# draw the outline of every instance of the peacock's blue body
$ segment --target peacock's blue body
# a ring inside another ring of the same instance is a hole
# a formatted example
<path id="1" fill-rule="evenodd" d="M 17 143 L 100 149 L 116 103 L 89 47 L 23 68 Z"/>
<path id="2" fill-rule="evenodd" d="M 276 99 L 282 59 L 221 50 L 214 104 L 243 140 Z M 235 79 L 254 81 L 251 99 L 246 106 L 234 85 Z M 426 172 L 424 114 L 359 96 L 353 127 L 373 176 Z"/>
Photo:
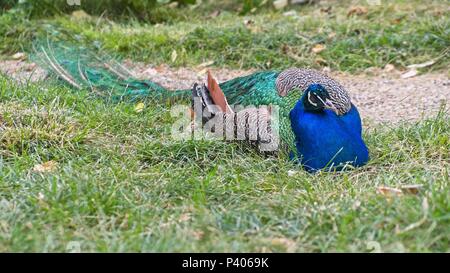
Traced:
<path id="1" fill-rule="evenodd" d="M 368 150 L 361 136 L 362 130 L 360 117 L 357 108 L 352 104 L 351 110 L 344 115 L 340 116 L 328 109 L 318 112 L 313 112 L 306 110 L 303 99 L 297 102 L 294 108 L 290 113 L 290 117 L 292 129 L 294 131 L 296 148 L 299 155 L 299 160 L 306 170 L 311 171 L 316 171 L 324 168 L 335 169 L 342 169 L 346 164 L 354 166 L 362 166 L 368 161 L 369 157 Z"/>

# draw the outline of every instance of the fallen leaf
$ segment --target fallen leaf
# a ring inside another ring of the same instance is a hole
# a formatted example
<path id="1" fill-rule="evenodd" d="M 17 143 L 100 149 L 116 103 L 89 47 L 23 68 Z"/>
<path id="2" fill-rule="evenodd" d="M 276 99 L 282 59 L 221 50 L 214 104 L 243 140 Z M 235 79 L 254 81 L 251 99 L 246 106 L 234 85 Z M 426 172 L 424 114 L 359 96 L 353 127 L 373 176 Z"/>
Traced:
<path id="1" fill-rule="evenodd" d="M 298 172 L 294 170 L 288 170 L 287 174 L 288 174 L 289 177 L 295 176 Z"/>
<path id="2" fill-rule="evenodd" d="M 179 219 L 181 222 L 185 222 L 190 220 L 191 218 L 190 213 L 185 213 L 181 215 Z"/>
<path id="3" fill-rule="evenodd" d="M 314 60 L 316 64 L 321 65 L 327 65 L 327 61 L 324 59 L 320 57 L 316 57 L 318 58 L 314 58 L 316 59 Z"/>
<path id="4" fill-rule="evenodd" d="M 198 69 L 199 67 L 199 69 L 207 67 L 213 65 L 215 61 L 211 60 L 212 61 L 207 61 L 202 63 L 197 66 Z"/>
<path id="5" fill-rule="evenodd" d="M 260 2 L 259 7 L 261 7 L 267 4 L 268 0 L 264 0 Z"/>
<path id="6" fill-rule="evenodd" d="M 36 67 L 36 64 L 34 63 L 32 63 L 24 67 L 24 70 L 28 72 L 29 72 L 33 71 Z"/>
<path id="7" fill-rule="evenodd" d="M 295 60 L 295 61 L 302 62 L 303 60 L 302 58 L 293 52 L 292 51 L 288 51 L 286 54 L 291 58 Z"/>
<path id="8" fill-rule="evenodd" d="M 45 195 L 41 192 L 39 192 L 38 195 L 38 200 L 44 200 L 45 199 Z"/>
<path id="9" fill-rule="evenodd" d="M 326 46 L 322 44 L 317 44 L 312 48 L 312 52 L 316 54 L 317 54 L 325 50 L 326 48 Z"/>
<path id="10" fill-rule="evenodd" d="M 171 61 L 174 62 L 175 62 L 177 58 L 177 54 L 176 50 L 173 50 L 171 54 Z"/>
<path id="11" fill-rule="evenodd" d="M 377 187 L 377 189 L 378 193 L 388 197 L 395 196 L 400 196 L 402 195 L 402 191 L 400 189 L 388 187 L 382 186 Z"/>
<path id="12" fill-rule="evenodd" d="M 414 77 L 417 75 L 418 75 L 418 71 L 416 69 L 412 69 L 406 72 L 401 75 L 401 78 L 405 79 L 409 78 Z"/>
<path id="13" fill-rule="evenodd" d="M 161 73 L 165 72 L 165 66 L 162 64 L 159 65 L 153 68 L 156 70 L 156 72 Z"/>
<path id="14" fill-rule="evenodd" d="M 201 240 L 204 236 L 204 232 L 200 230 L 201 231 L 193 231 L 192 233 L 193 237 L 197 240 Z"/>
<path id="15" fill-rule="evenodd" d="M 257 26 L 259 25 L 255 24 L 255 21 L 251 19 L 244 19 L 243 23 L 245 24 L 243 25 L 253 33 L 261 32 L 262 30 L 261 26 Z"/>
<path id="16" fill-rule="evenodd" d="M 273 4 L 275 8 L 276 9 L 278 9 L 276 10 L 282 9 L 288 5 L 288 0 L 277 0 L 273 2 Z"/>
<path id="17" fill-rule="evenodd" d="M 405 185 L 401 187 L 402 192 L 406 194 L 414 194 L 414 195 L 419 193 L 419 190 L 424 186 L 420 184 L 415 184 L 413 185 Z"/>
<path id="18" fill-rule="evenodd" d="M 450 8 L 448 11 L 442 10 L 433 11 L 431 14 L 434 16 L 439 17 L 443 16 L 445 13 L 450 11 Z"/>
<path id="19" fill-rule="evenodd" d="M 332 33 L 329 33 L 327 37 L 329 38 L 327 39 L 332 39 L 336 37 L 336 33 L 334 32 L 330 32 Z"/>
<path id="20" fill-rule="evenodd" d="M 283 16 L 290 17 L 298 15 L 296 14 L 298 13 L 294 10 L 290 10 L 290 11 L 285 12 L 284 11 Z"/>
<path id="21" fill-rule="evenodd" d="M 262 28 L 260 26 L 256 25 L 250 25 L 246 27 L 253 33 L 258 33 L 262 32 Z"/>
<path id="22" fill-rule="evenodd" d="M 295 241 L 292 240 L 287 238 L 274 238 L 271 240 L 271 244 L 273 245 L 277 245 L 283 247 L 286 251 L 287 252 L 294 252 L 296 247 L 296 245 Z"/>
<path id="23" fill-rule="evenodd" d="M 154 68 L 152 67 L 150 67 L 146 69 L 141 73 L 149 76 L 153 76 L 158 74 L 158 71 Z"/>
<path id="24" fill-rule="evenodd" d="M 88 20 L 92 17 L 83 10 L 77 10 L 73 12 L 72 11 L 71 18 L 74 19 L 76 21 L 83 21 Z"/>
<path id="25" fill-rule="evenodd" d="M 425 197 L 422 202 L 422 209 L 425 216 L 428 215 L 429 205 L 427 197 Z"/>
<path id="26" fill-rule="evenodd" d="M 254 24 L 254 21 L 250 19 L 245 19 L 244 21 L 244 25 L 247 26 Z"/>
<path id="27" fill-rule="evenodd" d="M 136 104 L 135 108 L 135 112 L 137 113 L 142 112 L 145 106 L 145 104 L 141 102 L 137 103 L 139 104 Z"/>
<path id="28" fill-rule="evenodd" d="M 208 69 L 209 68 L 204 68 L 199 71 L 197 73 L 198 76 L 203 76 L 207 73 Z"/>
<path id="29" fill-rule="evenodd" d="M 33 224 L 31 222 L 27 222 L 25 225 L 28 229 L 32 229 L 33 228 Z"/>
<path id="30" fill-rule="evenodd" d="M 411 69 L 423 68 L 433 65 L 436 61 L 434 60 L 433 60 L 419 64 L 414 64 L 406 66 Z"/>
<path id="31" fill-rule="evenodd" d="M 220 10 L 216 10 L 212 12 L 209 16 L 211 18 L 218 17 L 221 13 L 221 11 Z"/>
<path id="32" fill-rule="evenodd" d="M 358 15 L 358 16 L 362 15 L 367 14 L 368 10 L 366 7 L 360 6 L 355 6 L 350 8 L 347 14 L 348 17 L 354 15 Z"/>
<path id="33" fill-rule="evenodd" d="M 173 9 L 178 7 L 179 3 L 177 2 L 172 2 L 166 6 L 170 7 L 169 8 Z"/>
<path id="34" fill-rule="evenodd" d="M 361 201 L 357 200 L 353 203 L 352 208 L 353 210 L 357 210 L 361 205 Z"/>
<path id="35" fill-rule="evenodd" d="M 395 66 L 392 64 L 387 64 L 384 68 L 383 70 L 386 72 L 391 72 L 395 70 Z"/>
<path id="36" fill-rule="evenodd" d="M 55 170 L 56 170 L 58 163 L 55 161 L 51 160 L 41 164 L 38 164 L 33 167 L 33 171 L 42 173 L 47 172 L 51 172 Z"/>
<path id="37" fill-rule="evenodd" d="M 365 69 L 364 72 L 365 73 L 369 75 L 377 75 L 379 72 L 379 68 L 375 67 L 369 67 Z"/>
<path id="38" fill-rule="evenodd" d="M 331 72 L 331 68 L 329 67 L 324 67 L 322 70 L 322 72 L 326 73 L 330 73 Z"/>
<path id="39" fill-rule="evenodd" d="M 321 7 L 320 12 L 330 14 L 332 9 L 332 6 L 328 6 L 327 8 L 322 8 Z"/>
<path id="40" fill-rule="evenodd" d="M 12 54 L 12 59 L 17 60 L 22 60 L 26 59 L 26 54 L 22 52 L 19 52 L 17 53 L 13 55 Z"/>
<path id="41" fill-rule="evenodd" d="M 397 24 L 401 23 L 401 22 L 403 18 L 396 18 L 392 20 L 392 24 Z"/>

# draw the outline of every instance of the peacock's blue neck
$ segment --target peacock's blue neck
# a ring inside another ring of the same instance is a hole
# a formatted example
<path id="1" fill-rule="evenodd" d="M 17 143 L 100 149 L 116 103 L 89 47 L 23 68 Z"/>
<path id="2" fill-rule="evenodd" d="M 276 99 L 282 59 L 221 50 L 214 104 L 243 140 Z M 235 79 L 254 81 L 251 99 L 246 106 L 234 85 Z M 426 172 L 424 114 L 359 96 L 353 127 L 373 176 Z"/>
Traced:
<path id="1" fill-rule="evenodd" d="M 314 171 L 325 168 L 332 167 L 342 168 L 347 163 L 354 166 L 360 166 L 365 164 L 368 160 L 368 150 L 361 136 L 361 120 L 357 109 L 353 104 L 350 110 L 345 114 L 340 116 L 328 109 L 324 109 L 321 111 L 309 111 L 304 107 L 303 98 L 296 103 L 290 114 L 291 126 L 295 136 L 295 144 L 299 160 L 307 171 Z"/>

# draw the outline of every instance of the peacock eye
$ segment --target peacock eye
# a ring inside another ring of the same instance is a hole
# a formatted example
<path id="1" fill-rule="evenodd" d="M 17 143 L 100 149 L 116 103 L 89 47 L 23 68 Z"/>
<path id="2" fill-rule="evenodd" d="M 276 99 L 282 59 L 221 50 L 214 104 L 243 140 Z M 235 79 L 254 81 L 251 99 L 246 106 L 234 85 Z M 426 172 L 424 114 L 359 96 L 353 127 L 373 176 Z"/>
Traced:
<path id="1" fill-rule="evenodd" d="M 310 104 L 316 107 L 318 106 L 316 95 L 311 93 L 310 91 L 308 94 L 308 97 L 307 97 Z"/>

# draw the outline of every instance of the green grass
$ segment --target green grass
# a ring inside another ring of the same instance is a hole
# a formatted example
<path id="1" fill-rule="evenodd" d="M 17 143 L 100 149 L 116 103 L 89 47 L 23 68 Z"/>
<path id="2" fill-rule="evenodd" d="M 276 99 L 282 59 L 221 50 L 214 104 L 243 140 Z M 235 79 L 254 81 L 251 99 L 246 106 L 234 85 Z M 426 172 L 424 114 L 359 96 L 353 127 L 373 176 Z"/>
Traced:
<path id="1" fill-rule="evenodd" d="M 292 66 L 321 68 L 326 66 L 338 71 L 361 72 L 370 67 L 382 67 L 390 63 L 401 69 L 408 65 L 437 59 L 437 63 L 427 70 L 447 69 L 449 65 L 450 31 L 450 22 L 446 6 L 442 1 L 430 1 L 424 4 L 419 1 L 407 1 L 397 0 L 378 6 L 367 6 L 366 1 L 359 1 L 368 8 L 368 13 L 360 16 L 346 16 L 352 4 L 348 1 L 334 6 L 330 14 L 320 11 L 321 6 L 315 5 L 295 7 L 297 16 L 285 16 L 282 11 L 270 11 L 241 16 L 225 11 L 219 17 L 209 18 L 209 12 L 188 7 L 175 10 L 176 14 L 181 13 L 177 20 L 169 18 L 166 24 L 149 25 L 137 20 L 124 20 L 117 22 L 97 17 L 81 20 L 65 16 L 30 21 L 14 12 L 8 13 L 0 17 L 0 33 L 4 38 L 0 43 L 0 52 L 10 54 L 22 49 L 29 50 L 32 37 L 41 36 L 49 29 L 59 28 L 84 40 L 86 44 L 100 43 L 105 50 L 121 57 L 158 64 L 166 63 L 172 66 L 195 66 L 206 61 L 214 61 L 214 66 L 234 68 L 281 69 Z M 312 53 L 312 48 L 317 44 L 324 44 L 327 48 L 319 54 Z M 174 50 L 177 54 L 177 58 L 172 60 Z M 250 20 L 252 24 L 244 24 L 245 20 Z"/>
<path id="2" fill-rule="evenodd" d="M 372 159 L 366 167 L 341 173 L 308 174 L 282 156 L 263 156 L 249 146 L 235 143 L 196 141 L 171 141 L 170 132 L 172 121 L 168 105 L 149 101 L 143 112 L 137 114 L 132 103 L 109 104 L 89 97 L 85 91 L 77 93 L 50 83 L 19 86 L 1 77 L 0 82 L 1 135 L 0 141 L 0 251 L 65 251 L 74 241 L 80 243 L 81 251 L 368 251 L 373 242 L 379 243 L 382 251 L 449 251 L 450 198 L 449 183 L 450 161 L 450 117 L 444 112 L 434 118 L 396 128 L 378 127 L 365 132 Z M 423 184 L 419 194 L 388 198 L 376 193 L 376 187 L 384 185 L 394 187 L 409 184 Z M 50 160 L 58 161 L 58 168 L 51 173 L 36 173 L 33 166 Z"/>
<path id="3" fill-rule="evenodd" d="M 366 130 L 365 134 L 372 160 L 364 168 L 338 173 L 307 174 L 282 155 L 262 155 L 249 145 L 217 141 L 172 141 L 170 131 L 173 120 L 168 104 L 147 101 L 144 111 L 137 114 L 133 103 L 112 104 L 90 97 L 86 91 L 75 92 L 51 81 L 20 86 L 0 76 L 0 251 L 67 251 L 74 242 L 80 243 L 81 251 L 281 251 L 361 251 L 370 251 L 377 243 L 384 252 L 406 251 L 450 252 L 450 195 L 449 184 L 450 162 L 450 119 L 448 113 L 442 112 L 434 118 L 394 127 L 380 126 Z M 296 7 L 297 17 L 284 16 L 283 12 L 262 8 L 245 16 L 234 14 L 235 7 L 207 5 L 160 11 L 148 20 L 165 24 L 147 24 L 140 18 L 93 17 L 79 22 L 67 15 L 29 17 L 24 11 L 10 10 L 0 15 L 0 59 L 23 49 L 28 52 L 33 38 L 42 37 L 47 30 L 59 29 L 61 37 L 76 35 L 80 43 L 101 43 L 104 50 L 120 57 L 157 64 L 166 63 L 172 66 L 194 66 L 213 59 L 215 66 L 261 69 L 284 68 L 289 66 L 330 67 L 335 70 L 361 72 L 370 67 L 382 67 L 389 62 L 400 67 L 437 58 L 437 63 L 427 70 L 443 70 L 449 67 L 449 18 L 445 2 L 434 0 L 428 2 L 395 0 L 378 7 L 370 5 L 367 15 L 346 17 L 352 1 L 343 1 L 333 7 L 331 15 L 321 11 L 318 5 Z M 398 187 L 412 184 L 423 184 L 419 193 L 388 198 L 376 192 L 378 186 Z M 48 174 L 33 171 L 34 166 L 50 160 L 57 162 L 57 168 Z M 326 50 L 316 55 L 310 50 L 317 43 L 326 44 Z M 224 9 L 220 17 L 208 18 L 215 9 Z M 171 56 L 175 49 L 178 57 L 173 62 Z M 245 25 L 243 20 L 252 20 L 251 24 Z"/>

